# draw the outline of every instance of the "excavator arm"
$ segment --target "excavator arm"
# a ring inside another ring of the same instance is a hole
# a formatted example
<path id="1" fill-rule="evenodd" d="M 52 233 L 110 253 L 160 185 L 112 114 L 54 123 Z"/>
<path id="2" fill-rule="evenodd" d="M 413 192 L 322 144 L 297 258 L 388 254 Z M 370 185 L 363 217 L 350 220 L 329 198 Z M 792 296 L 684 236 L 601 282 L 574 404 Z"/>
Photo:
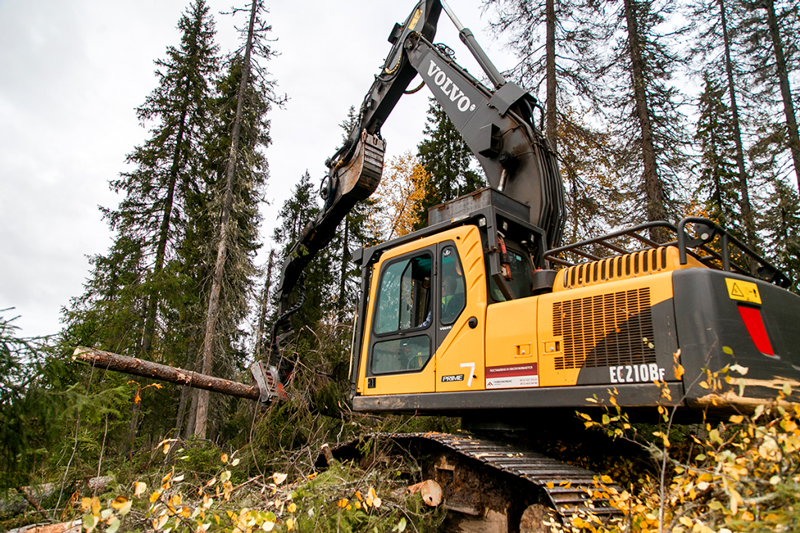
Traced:
<path id="1" fill-rule="evenodd" d="M 559 246 L 564 220 L 564 194 L 555 156 L 535 122 L 535 109 L 541 110 L 535 98 L 517 85 L 506 81 L 483 52 L 469 29 L 464 28 L 443 0 L 420 0 L 405 22 L 394 26 L 388 40 L 393 46 L 360 108 L 358 118 L 345 143 L 327 162 L 328 172 L 320 190 L 325 202 L 319 215 L 306 226 L 285 260 L 277 290 L 279 313 L 272 335 L 273 348 L 278 339 L 278 332 L 302 303 L 302 295 L 292 303 L 289 294 L 301 283 L 303 270 L 318 252 L 330 243 L 339 224 L 358 201 L 368 198 L 376 189 L 381 179 L 385 142 L 380 135 L 380 128 L 414 77 L 418 74 L 429 88 L 484 169 L 489 185 L 530 206 L 530 222 L 546 231 L 549 246 Z M 443 8 L 459 30 L 460 36 L 495 87 L 489 90 L 432 42 L 441 12 Z"/>

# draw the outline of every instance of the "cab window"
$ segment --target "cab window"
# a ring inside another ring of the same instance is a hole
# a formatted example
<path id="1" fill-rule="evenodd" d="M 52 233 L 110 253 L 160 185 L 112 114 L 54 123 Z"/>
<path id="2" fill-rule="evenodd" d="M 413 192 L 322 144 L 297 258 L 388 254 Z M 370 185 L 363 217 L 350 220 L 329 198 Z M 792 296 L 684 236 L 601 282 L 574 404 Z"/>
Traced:
<path id="1" fill-rule="evenodd" d="M 375 374 L 415 371 L 422 369 L 430 358 L 430 343 L 428 335 L 419 335 L 414 337 L 389 340 L 374 343 L 371 372 Z"/>
<path id="2" fill-rule="evenodd" d="M 455 246 L 449 245 L 443 248 L 441 254 L 441 313 L 440 318 L 442 324 L 450 324 L 454 322 L 464 309 L 466 301 L 466 293 L 465 282 L 463 272 Z"/>
<path id="3" fill-rule="evenodd" d="M 425 253 L 392 263 L 385 268 L 380 285 L 377 299 L 375 329 L 375 334 L 384 334 L 424 327 L 430 324 L 431 297 L 430 288 L 432 257 L 429 253 Z"/>
<path id="4" fill-rule="evenodd" d="M 508 248 L 507 255 L 509 262 L 510 275 L 512 279 L 506 281 L 514 298 L 520 298 L 527 297 L 532 295 L 532 290 L 531 267 L 525 255 L 515 250 Z M 489 279 L 490 293 L 493 300 L 497 302 L 505 301 L 506 299 L 494 279 L 490 276 L 488 260 L 486 263 L 487 275 Z"/>

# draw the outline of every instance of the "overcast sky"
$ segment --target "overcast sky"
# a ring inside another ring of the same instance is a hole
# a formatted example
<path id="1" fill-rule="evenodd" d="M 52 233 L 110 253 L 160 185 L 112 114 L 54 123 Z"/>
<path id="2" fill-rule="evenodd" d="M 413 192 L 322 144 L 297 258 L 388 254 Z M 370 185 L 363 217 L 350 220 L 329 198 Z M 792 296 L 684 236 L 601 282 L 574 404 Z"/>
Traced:
<path id="1" fill-rule="evenodd" d="M 21 315 L 15 322 L 26 336 L 50 335 L 60 330 L 60 309 L 83 290 L 82 286 L 91 269 L 86 257 L 107 252 L 112 236 L 97 207 L 115 207 L 120 198 L 109 190 L 108 181 L 126 169 L 124 157 L 147 138 L 147 130 L 138 123 L 134 112 L 156 85 L 153 60 L 165 57 L 165 47 L 179 44 L 178 21 L 190 0 L 0 0 L 0 259 L 0 309 L 16 308 L 0 312 L 4 318 Z M 273 144 L 266 150 L 271 171 L 262 237 L 267 246 L 278 210 L 306 168 L 316 182 L 325 174 L 324 162 L 340 145 L 342 132 L 339 126 L 351 105 L 359 105 L 391 46 L 386 40 L 395 22 L 403 22 L 413 7 L 415 0 L 267 0 L 278 57 L 267 65 L 281 92 L 290 97 L 285 107 L 271 112 Z M 381 131 L 387 142 L 387 159 L 414 148 L 421 139 L 429 93 L 427 89 L 403 98 Z M 463 23 L 472 30 L 500 69 L 510 68 L 514 59 L 484 31 L 488 22 L 480 16 L 480 0 L 450 0 L 450 4 Z M 232 18 L 219 12 L 230 10 L 231 0 L 207 0 L 216 21 L 220 49 L 224 53 L 239 47 Z M 458 61 L 474 74 L 483 77 L 443 12 L 436 40 L 455 48 Z"/>

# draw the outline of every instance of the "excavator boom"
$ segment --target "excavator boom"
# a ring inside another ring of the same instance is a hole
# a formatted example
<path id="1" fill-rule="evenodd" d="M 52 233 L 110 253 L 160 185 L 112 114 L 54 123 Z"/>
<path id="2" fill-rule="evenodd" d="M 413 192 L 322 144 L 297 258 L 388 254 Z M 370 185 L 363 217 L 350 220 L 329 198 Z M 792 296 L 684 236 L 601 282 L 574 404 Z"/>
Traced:
<path id="1" fill-rule="evenodd" d="M 327 161 L 328 172 L 321 190 L 325 203 L 318 217 L 307 225 L 285 259 L 278 288 L 279 314 L 272 337 L 274 343 L 280 330 L 300 304 L 289 296 L 301 280 L 303 270 L 318 252 L 332 240 L 339 224 L 358 201 L 368 198 L 377 188 L 381 177 L 385 144 L 380 135 L 381 127 L 414 77 L 419 75 L 432 92 L 483 168 L 490 186 L 530 206 L 529 222 L 544 230 L 549 247 L 560 244 L 564 220 L 564 194 L 555 154 L 535 124 L 536 99 L 516 84 L 506 81 L 486 56 L 469 30 L 463 27 L 447 5 L 440 0 L 420 0 L 403 24 L 396 24 L 388 37 L 392 47 L 379 74 L 363 100 L 356 123 L 343 146 Z M 495 89 L 489 89 L 472 76 L 432 42 L 443 6 L 458 29 L 462 39 L 483 69 Z"/>

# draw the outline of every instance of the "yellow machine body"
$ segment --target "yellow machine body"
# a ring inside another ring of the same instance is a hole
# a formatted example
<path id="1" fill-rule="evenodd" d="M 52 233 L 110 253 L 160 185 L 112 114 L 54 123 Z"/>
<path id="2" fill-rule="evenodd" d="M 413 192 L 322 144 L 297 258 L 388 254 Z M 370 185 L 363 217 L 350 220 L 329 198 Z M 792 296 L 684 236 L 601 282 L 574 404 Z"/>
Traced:
<path id="1" fill-rule="evenodd" d="M 672 298 L 672 272 L 679 269 L 704 267 L 693 259 L 686 265 L 680 265 L 676 247 L 660 248 L 560 270 L 551 293 L 487 304 L 487 277 L 479 231 L 475 226 L 462 226 L 393 248 L 373 266 L 368 307 L 359 360 L 357 394 L 367 396 L 491 390 L 517 388 L 570 386 L 578 384 L 579 375 L 591 351 L 609 335 L 620 331 L 631 317 Z M 370 337 L 374 335 L 373 321 L 382 272 L 387 264 L 444 242 L 454 243 L 463 266 L 466 283 L 466 303 L 463 311 L 430 357 L 420 353 L 410 354 L 427 360 L 422 368 L 383 374 L 367 372 L 372 360 Z M 608 372 L 608 382 L 612 385 L 614 376 L 622 383 L 628 383 L 628 367 L 621 356 L 604 361 L 617 369 Z M 635 340 L 641 344 L 641 353 L 654 352 L 653 323 L 640 324 L 644 333 Z M 664 365 L 658 365 L 659 371 L 635 369 L 636 382 L 650 381 L 650 376 L 664 378 Z M 444 376 L 455 376 L 459 379 L 442 381 Z M 654 359 L 640 364 L 655 365 Z"/>

